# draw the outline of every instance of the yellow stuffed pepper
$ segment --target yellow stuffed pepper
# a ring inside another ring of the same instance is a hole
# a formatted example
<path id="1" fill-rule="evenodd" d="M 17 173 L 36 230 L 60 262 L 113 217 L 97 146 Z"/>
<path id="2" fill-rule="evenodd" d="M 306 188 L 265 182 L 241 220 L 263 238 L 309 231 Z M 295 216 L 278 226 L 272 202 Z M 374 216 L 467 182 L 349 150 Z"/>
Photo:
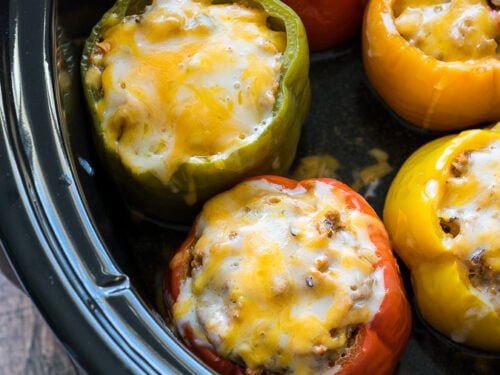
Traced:
<path id="1" fill-rule="evenodd" d="M 385 204 L 383 218 L 395 250 L 410 270 L 416 302 L 423 317 L 428 323 L 454 341 L 471 347 L 489 351 L 500 351 L 500 123 L 490 129 L 478 129 L 464 131 L 457 135 L 449 135 L 435 140 L 421 147 L 404 163 L 390 187 Z"/>
<path id="2" fill-rule="evenodd" d="M 380 96 L 399 116 L 416 126 L 431 131 L 452 131 L 483 123 L 494 122 L 500 120 L 500 66 L 498 42 L 500 38 L 500 14 L 495 1 L 481 0 L 370 0 L 366 9 L 363 30 L 363 59 L 367 77 Z"/>

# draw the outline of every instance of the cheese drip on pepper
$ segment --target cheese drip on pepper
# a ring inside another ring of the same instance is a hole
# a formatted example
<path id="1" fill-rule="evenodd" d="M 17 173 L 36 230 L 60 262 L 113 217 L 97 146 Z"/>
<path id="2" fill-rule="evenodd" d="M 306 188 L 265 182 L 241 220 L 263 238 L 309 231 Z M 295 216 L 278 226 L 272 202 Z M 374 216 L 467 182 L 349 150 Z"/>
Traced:
<path id="1" fill-rule="evenodd" d="M 220 355 L 241 364 L 250 370 L 304 374 L 331 374 L 336 360 L 348 351 L 356 328 L 371 321 L 379 308 L 384 295 L 383 270 L 376 267 L 378 260 L 375 247 L 370 239 L 368 227 L 374 219 L 370 216 L 348 208 L 341 193 L 333 191 L 330 185 L 318 181 L 307 191 L 302 185 L 290 190 L 263 180 L 245 182 L 209 201 L 205 206 L 197 226 L 196 241 L 191 250 L 193 268 L 188 278 L 182 283 L 179 296 L 173 307 L 174 318 L 181 332 L 186 325 L 191 327 L 199 344 L 211 347 Z"/>
<path id="2" fill-rule="evenodd" d="M 443 61 L 464 61 L 491 57 L 498 58 L 497 46 L 500 35 L 500 15 L 489 5 L 487 0 L 395 0 L 394 7 L 395 24 L 398 31 L 404 38 L 428 55 Z"/>
<path id="3" fill-rule="evenodd" d="M 500 162 L 500 141 L 491 142 L 486 148 L 475 150 L 467 150 L 456 157 L 450 167 L 450 177 L 446 182 L 442 198 L 439 203 L 438 213 L 441 226 L 446 234 L 444 242 L 448 249 L 464 262 L 470 270 L 470 279 L 475 291 L 500 314 Z"/>
<path id="4" fill-rule="evenodd" d="M 271 30 L 267 25 L 267 15 L 263 10 L 247 7 L 238 3 L 213 5 L 208 1 L 182 0 L 156 0 L 139 15 L 130 16 L 108 30 L 99 44 L 100 51 L 93 56 L 94 63 L 102 68 L 102 89 L 104 96 L 97 105 L 106 146 L 116 149 L 122 160 L 134 173 L 151 172 L 162 181 L 167 181 L 180 163 L 192 158 L 217 160 L 256 138 L 271 120 L 280 78 L 282 53 L 286 42 L 285 33 Z"/>

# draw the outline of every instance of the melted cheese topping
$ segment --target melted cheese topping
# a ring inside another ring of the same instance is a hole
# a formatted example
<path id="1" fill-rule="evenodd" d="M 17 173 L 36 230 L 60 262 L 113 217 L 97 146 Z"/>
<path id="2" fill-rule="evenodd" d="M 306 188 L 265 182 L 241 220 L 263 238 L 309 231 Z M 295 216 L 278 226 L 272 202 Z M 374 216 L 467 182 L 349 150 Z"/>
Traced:
<path id="1" fill-rule="evenodd" d="M 367 227 L 375 219 L 358 211 L 347 208 L 343 195 L 324 183 L 318 182 L 309 191 L 300 186 L 292 190 L 261 180 L 242 183 L 232 190 L 215 197 L 205 206 L 197 228 L 197 240 L 192 249 L 192 273 L 181 286 L 181 292 L 173 308 L 174 317 L 181 332 L 184 325 L 189 324 L 201 344 L 213 347 L 216 352 L 252 370 L 283 371 L 300 374 L 332 373 L 332 367 L 337 359 L 348 350 L 355 328 L 370 321 L 379 309 L 384 293 L 383 270 L 376 267 L 378 258 Z"/>
<path id="2" fill-rule="evenodd" d="M 442 227 L 447 234 L 444 239 L 446 245 L 459 259 L 463 259 L 470 269 L 470 278 L 477 294 L 481 296 L 482 300 L 489 304 L 500 313 L 500 238 L 499 234 L 500 224 L 500 140 L 496 140 L 487 147 L 482 149 L 468 151 L 458 156 L 451 166 L 452 177 L 446 181 L 444 195 L 439 204 L 438 214 L 440 218 Z"/>
<path id="3" fill-rule="evenodd" d="M 487 0 L 396 0 L 394 6 L 394 12 L 396 28 L 401 35 L 411 43 L 427 54 L 443 61 L 464 61 L 489 57 L 498 58 L 497 41 L 500 36 L 500 17 L 497 11 L 491 8 Z"/>
<path id="4" fill-rule="evenodd" d="M 257 137 L 271 120 L 280 78 L 282 53 L 286 42 L 284 32 L 271 31 L 267 26 L 267 15 L 263 10 L 232 4 L 211 5 L 209 1 L 181 0 L 157 0 L 140 15 L 128 17 L 107 31 L 93 60 L 102 70 L 102 88 L 104 95 L 98 106 L 105 142 L 119 153 L 124 163 L 137 174 L 148 170 L 166 183 L 181 162 L 194 158 L 198 160 L 219 159 Z"/>

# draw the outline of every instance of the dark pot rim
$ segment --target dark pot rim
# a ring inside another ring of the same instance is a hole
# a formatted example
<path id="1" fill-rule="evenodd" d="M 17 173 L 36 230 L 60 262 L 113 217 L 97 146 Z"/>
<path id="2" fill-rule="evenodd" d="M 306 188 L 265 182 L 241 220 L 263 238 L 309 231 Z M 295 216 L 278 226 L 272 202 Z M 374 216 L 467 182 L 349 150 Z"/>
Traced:
<path id="1" fill-rule="evenodd" d="M 150 309 L 112 258 L 88 209 L 74 162 L 67 147 L 66 133 L 61 130 L 59 105 L 54 80 L 56 59 L 54 51 L 56 1 L 22 0 L 2 0 L 0 16 L 0 96 L 0 122 L 2 129 L 0 141 L 0 243 L 21 285 L 34 302 L 57 336 L 78 364 L 88 373 L 207 373 L 206 368 L 187 352 L 167 327 L 164 321 Z"/>

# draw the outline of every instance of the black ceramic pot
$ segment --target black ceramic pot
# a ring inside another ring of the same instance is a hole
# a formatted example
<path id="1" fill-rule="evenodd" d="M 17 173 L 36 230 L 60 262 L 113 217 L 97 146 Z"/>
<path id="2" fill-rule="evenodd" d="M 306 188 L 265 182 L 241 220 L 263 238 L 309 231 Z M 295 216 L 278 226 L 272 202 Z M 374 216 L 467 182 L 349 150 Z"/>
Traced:
<path id="1" fill-rule="evenodd" d="M 8 261 L 18 281 L 33 300 L 58 337 L 82 368 L 92 374 L 146 373 L 204 373 L 204 368 L 181 348 L 164 321 L 133 285 L 132 269 L 128 275 L 126 243 L 109 210 L 113 203 L 113 192 L 95 162 L 86 114 L 80 101 L 78 69 L 79 46 L 84 35 L 111 3 L 103 1 L 72 2 L 62 1 L 0 1 L 0 74 L 2 103 L 0 107 L 1 136 L 0 141 L 0 236 Z"/>
<path id="2" fill-rule="evenodd" d="M 176 247 L 185 235 L 183 228 L 170 228 L 141 220 L 129 211 L 97 159 L 90 132 L 91 126 L 82 98 L 78 65 L 83 41 L 112 1 L 0 0 L 0 244 L 4 251 L 2 265 L 29 295 L 76 362 L 89 374 L 163 374 L 210 373 L 184 347 L 175 336 L 164 314 L 161 298 L 162 272 Z M 434 136 L 421 133 L 401 122 L 375 96 L 365 78 L 358 45 L 356 41 L 345 48 L 312 56 L 311 76 L 313 103 L 303 131 L 298 154 L 291 173 L 298 172 L 301 158 L 313 155 L 331 155 L 338 163 L 336 168 L 323 170 L 351 185 L 356 185 L 380 215 L 388 187 L 398 168 L 410 153 Z M 494 373 L 499 364 L 497 357 L 468 352 L 436 337 L 416 316 L 415 325 L 409 345 L 396 372 L 400 374 L 447 374 Z M 375 163 L 373 149 L 386 151 L 392 171 L 374 181 L 363 184 L 358 171 Z"/>

